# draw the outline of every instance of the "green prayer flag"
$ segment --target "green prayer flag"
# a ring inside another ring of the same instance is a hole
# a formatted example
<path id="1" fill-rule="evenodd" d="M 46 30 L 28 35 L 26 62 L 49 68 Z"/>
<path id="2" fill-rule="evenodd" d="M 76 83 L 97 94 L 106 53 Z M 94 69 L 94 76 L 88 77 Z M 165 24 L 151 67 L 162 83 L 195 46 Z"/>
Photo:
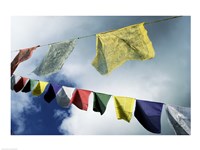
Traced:
<path id="1" fill-rule="evenodd" d="M 34 80 L 30 79 L 29 80 L 23 89 L 23 90 L 21 91 L 26 93 L 32 91 L 37 84 L 38 82 L 38 80 Z"/>
<path id="2" fill-rule="evenodd" d="M 93 111 L 98 112 L 102 113 L 101 114 L 101 115 L 105 112 L 106 108 L 106 107 L 111 96 L 112 95 L 108 95 L 106 94 L 93 92 L 94 94 L 93 110 Z"/>
<path id="3" fill-rule="evenodd" d="M 35 86 L 36 86 L 39 81 L 37 80 L 32 80 L 31 78 L 30 83 L 30 89 L 33 90 Z"/>

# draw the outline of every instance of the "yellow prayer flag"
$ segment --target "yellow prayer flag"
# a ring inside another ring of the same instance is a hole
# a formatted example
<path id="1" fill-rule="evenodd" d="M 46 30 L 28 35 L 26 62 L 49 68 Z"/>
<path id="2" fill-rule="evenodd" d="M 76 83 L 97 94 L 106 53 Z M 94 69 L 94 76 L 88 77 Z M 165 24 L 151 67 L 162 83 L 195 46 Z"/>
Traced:
<path id="1" fill-rule="evenodd" d="M 129 60 L 145 60 L 153 58 L 155 55 L 154 49 L 152 43 L 149 38 L 147 34 L 147 31 L 144 26 L 144 22 L 142 23 L 129 26 L 119 29 L 107 32 L 96 34 L 96 56 L 93 61 L 92 64 L 101 74 L 105 74 L 109 73 L 116 68 L 120 66 L 124 63 Z"/>
<path id="2" fill-rule="evenodd" d="M 35 88 L 32 92 L 33 95 L 37 96 L 41 95 L 44 91 L 48 83 L 48 82 L 39 81 Z"/>
<path id="3" fill-rule="evenodd" d="M 135 101 L 135 98 L 124 97 L 118 96 L 114 96 L 114 101 L 116 113 L 117 119 L 123 119 L 127 121 L 127 122 L 131 122 L 130 121 L 132 117 L 133 107 L 135 103 L 136 99 Z"/>

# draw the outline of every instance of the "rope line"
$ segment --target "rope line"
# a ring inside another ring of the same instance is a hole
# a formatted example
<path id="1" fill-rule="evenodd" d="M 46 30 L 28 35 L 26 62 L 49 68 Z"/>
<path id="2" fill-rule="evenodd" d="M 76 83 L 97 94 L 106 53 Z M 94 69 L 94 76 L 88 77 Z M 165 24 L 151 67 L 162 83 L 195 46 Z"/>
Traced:
<path id="1" fill-rule="evenodd" d="M 151 22 L 147 22 L 143 24 L 145 25 L 151 25 L 152 24 L 161 22 L 173 19 L 180 17 L 183 17 L 181 16 L 174 16 L 172 17 L 171 17 L 163 19 L 157 20 Z M 70 41 L 71 40 L 77 39 L 81 39 L 91 37 L 96 35 L 98 33 L 89 35 L 83 36 L 82 36 L 75 38 L 71 39 L 67 39 Z M 59 41 L 46 44 L 40 45 L 38 46 L 41 47 L 42 47 L 55 44 L 61 43 L 67 40 L 62 40 L 64 41 Z M 10 52 L 16 52 L 20 50 L 14 50 Z M 135 18 L 135 20 L 141 17 L 142 16 Z M 114 31 L 112 30 L 111 30 L 109 31 Z"/>
<path id="2" fill-rule="evenodd" d="M 152 24 L 161 22 L 173 19 L 178 18 L 183 16 L 172 16 L 174 17 L 164 18 L 166 19 L 157 20 L 150 22 L 145 23 L 145 25 L 151 25 Z"/>

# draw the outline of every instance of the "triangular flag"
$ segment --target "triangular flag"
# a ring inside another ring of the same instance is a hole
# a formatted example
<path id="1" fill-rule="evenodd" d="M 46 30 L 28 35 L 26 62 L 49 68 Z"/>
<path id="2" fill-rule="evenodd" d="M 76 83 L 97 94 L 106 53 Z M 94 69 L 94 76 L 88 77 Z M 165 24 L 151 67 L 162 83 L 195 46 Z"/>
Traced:
<path id="1" fill-rule="evenodd" d="M 30 79 L 23 77 L 21 77 L 19 81 L 14 85 L 14 91 L 16 92 L 18 92 L 25 86 L 26 82 Z"/>
<path id="2" fill-rule="evenodd" d="M 56 95 L 57 104 L 62 107 L 65 108 L 69 107 L 70 105 L 70 99 L 71 99 L 73 94 L 75 90 L 75 88 L 62 86 L 62 87 L 58 92 Z"/>
<path id="3" fill-rule="evenodd" d="M 101 115 L 105 112 L 106 108 L 106 107 L 111 96 L 112 95 L 109 95 L 101 93 L 94 92 L 93 91 L 94 95 L 93 110 L 97 112 L 100 112 L 101 114 Z"/>
<path id="4" fill-rule="evenodd" d="M 32 94 L 36 96 L 37 96 L 41 95 L 44 91 L 48 83 L 48 82 L 39 81 L 35 88 L 33 89 Z"/>
<path id="5" fill-rule="evenodd" d="M 147 31 L 144 26 L 144 21 L 143 23 L 137 24 L 136 24 L 119 29 L 107 32 L 96 34 L 96 56 L 93 61 L 92 64 L 97 70 L 97 71 L 103 75 L 109 73 L 116 68 L 120 66 L 124 63 L 129 60 L 145 60 L 153 58 L 155 55 L 154 49 L 150 40 L 147 34 Z"/>
<path id="6" fill-rule="evenodd" d="M 151 132 L 156 133 L 161 133 L 161 115 L 163 104 L 164 103 L 155 102 L 140 100 L 136 100 L 136 106 L 134 115 L 144 128 Z"/>
<path id="7" fill-rule="evenodd" d="M 26 92 L 25 93 L 32 91 L 38 83 L 40 81 L 36 80 L 30 79 L 29 80 L 25 86 L 22 90 L 22 92 Z"/>
<path id="8" fill-rule="evenodd" d="M 73 95 L 70 101 L 70 104 L 72 104 L 72 103 L 78 107 L 80 109 L 87 111 L 88 107 L 88 102 L 89 96 L 91 92 L 91 91 L 80 89 L 76 89 L 76 90 Z"/>
<path id="9" fill-rule="evenodd" d="M 11 63 L 11 75 L 12 75 L 20 63 L 27 60 L 31 57 L 33 52 L 36 48 L 41 47 L 39 45 L 34 47 L 23 49 L 22 48 L 16 56 Z"/>
<path id="10" fill-rule="evenodd" d="M 61 86 L 56 84 L 50 83 L 47 91 L 44 96 L 45 101 L 49 103 L 55 98 L 57 93 L 61 87 Z"/>
<path id="11" fill-rule="evenodd" d="M 14 88 L 14 85 L 20 80 L 21 76 L 12 75 L 11 78 L 11 90 L 15 89 Z"/>
<path id="12" fill-rule="evenodd" d="M 127 122 L 131 122 L 130 121 L 132 117 L 132 114 L 135 101 L 135 99 L 133 98 L 118 96 L 114 96 L 114 101 L 116 113 L 117 119 L 123 119 L 127 121 Z"/>
<path id="13" fill-rule="evenodd" d="M 75 45 L 75 40 L 70 40 L 72 41 L 61 42 L 63 43 L 54 44 L 50 45 L 49 51 L 45 58 L 44 58 L 39 66 L 33 71 L 36 75 L 41 76 L 45 75 L 49 75 L 56 72 L 60 70 L 64 64 L 66 60 L 73 50 Z"/>
<path id="14" fill-rule="evenodd" d="M 191 126 L 190 122 L 191 118 L 190 108 L 186 107 L 174 106 L 166 105 L 166 109 L 167 115 L 169 119 L 170 123 L 171 123 L 174 130 L 177 135 L 190 135 L 191 133 Z"/>

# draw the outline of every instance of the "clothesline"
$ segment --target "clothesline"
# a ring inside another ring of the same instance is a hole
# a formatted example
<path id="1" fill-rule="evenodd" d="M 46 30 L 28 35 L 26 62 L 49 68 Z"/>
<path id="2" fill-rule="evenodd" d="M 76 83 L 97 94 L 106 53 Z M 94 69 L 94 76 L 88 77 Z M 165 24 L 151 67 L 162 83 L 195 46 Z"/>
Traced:
<path id="1" fill-rule="evenodd" d="M 152 24 L 161 22 L 173 19 L 178 18 L 183 16 L 172 16 L 174 17 L 170 17 L 163 19 L 157 20 L 150 22 L 145 22 L 144 25 L 151 25 Z M 91 37 L 97 35 L 95 34 L 90 34 L 92 35 L 87 35 L 74 38 L 70 39 L 68 39 L 68 40 L 81 39 Z M 66 41 L 66 40 L 61 40 L 63 41 L 59 41 L 46 44 L 39 45 L 39 47 L 42 47 L 55 44 L 60 43 Z M 14 50 L 10 52 L 16 52 L 20 50 L 18 49 L 19 50 Z M 137 19 L 140 17 L 136 18 Z"/>

